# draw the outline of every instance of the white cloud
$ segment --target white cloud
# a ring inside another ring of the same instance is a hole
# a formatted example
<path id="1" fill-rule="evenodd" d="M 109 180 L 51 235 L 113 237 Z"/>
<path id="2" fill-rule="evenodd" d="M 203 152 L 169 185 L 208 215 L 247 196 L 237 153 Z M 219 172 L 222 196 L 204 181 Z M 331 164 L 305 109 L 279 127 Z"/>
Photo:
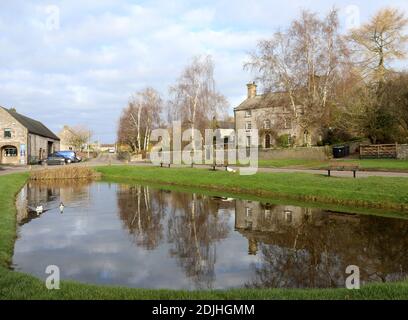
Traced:
<path id="1" fill-rule="evenodd" d="M 56 132 L 62 124 L 88 123 L 99 138 L 107 142 L 115 141 L 116 121 L 130 94 L 148 85 L 155 87 L 165 95 L 169 86 L 177 77 L 182 68 L 188 63 L 193 55 L 207 53 L 213 54 L 216 66 L 216 82 L 233 107 L 245 96 L 245 83 L 251 80 L 251 74 L 241 68 L 247 57 L 247 52 L 253 49 L 258 39 L 269 36 L 279 26 L 286 26 L 298 13 L 299 8 L 309 8 L 323 13 L 335 4 L 339 8 L 349 5 L 348 1 L 305 1 L 296 0 L 283 2 L 264 0 L 254 2 L 244 1 L 190 1 L 184 0 L 175 2 L 156 0 L 136 3 L 129 1 L 102 0 L 58 1 L 60 24 L 57 30 L 46 29 L 48 15 L 45 9 L 50 3 L 44 0 L 31 4 L 21 0 L 4 3 L 0 15 L 0 62 L 0 105 L 14 106 L 22 112 L 44 121 Z M 387 5 L 407 6 L 403 1 L 377 1 L 375 5 L 367 0 L 354 1 L 361 9 L 363 20 L 378 8 Z M 83 110 L 83 119 L 77 110 Z"/>

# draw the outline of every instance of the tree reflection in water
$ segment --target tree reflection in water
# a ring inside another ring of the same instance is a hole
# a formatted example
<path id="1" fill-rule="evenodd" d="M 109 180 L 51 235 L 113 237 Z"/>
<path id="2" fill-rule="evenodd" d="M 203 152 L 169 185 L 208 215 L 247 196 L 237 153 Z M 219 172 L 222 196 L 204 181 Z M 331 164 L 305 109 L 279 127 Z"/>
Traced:
<path id="1" fill-rule="evenodd" d="M 148 186 L 132 185 L 120 185 L 118 191 L 117 200 L 118 198 L 119 215 L 124 225 L 129 231 L 137 245 L 149 250 L 155 249 L 163 239 L 163 226 L 162 222 L 165 212 L 165 198 L 166 192 L 162 190 L 152 189 Z"/>
<path id="2" fill-rule="evenodd" d="M 155 249 L 164 239 L 163 224 L 167 223 L 167 242 L 171 245 L 170 256 L 175 257 L 185 272 L 187 277 L 191 278 L 197 288 L 211 288 L 215 279 L 214 268 L 216 260 L 216 242 L 227 237 L 228 233 L 228 216 L 217 214 L 221 204 L 208 197 L 194 194 L 167 192 L 163 190 L 152 189 L 147 186 L 128 186 L 124 185 L 119 187 L 118 198 L 119 215 L 125 226 L 133 237 L 136 244 L 149 250 Z"/>
<path id="3" fill-rule="evenodd" d="M 227 214 L 219 214 L 220 203 L 206 196 L 194 194 L 179 193 L 175 193 L 172 198 L 172 202 L 170 215 L 168 223 L 168 239 L 172 246 L 170 250 L 170 254 L 178 259 L 178 263 L 185 271 L 187 276 L 193 280 L 197 288 L 212 288 L 215 280 L 214 268 L 216 261 L 216 242 L 227 237 L 229 231 Z"/>

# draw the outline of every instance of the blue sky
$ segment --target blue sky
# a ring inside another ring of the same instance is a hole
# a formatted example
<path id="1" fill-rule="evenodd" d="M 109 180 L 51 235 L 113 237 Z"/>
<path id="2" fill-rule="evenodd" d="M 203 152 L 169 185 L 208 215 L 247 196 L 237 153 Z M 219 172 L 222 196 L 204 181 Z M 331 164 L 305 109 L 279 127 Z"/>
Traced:
<path id="1" fill-rule="evenodd" d="M 323 14 L 335 5 L 340 11 L 340 19 L 345 30 L 350 17 L 350 8 L 358 8 L 360 22 L 364 22 L 376 11 L 385 6 L 397 7 L 408 12 L 408 0 L 349 1 L 307 0 L 266 1 L 219 0 L 215 1 L 146 1 L 104 0 L 28 1 L 2 1 L 0 15 L 0 105 L 7 107 L 16 107 L 19 112 L 38 119 L 57 132 L 66 124 L 70 125 L 83 124 L 88 125 L 94 133 L 94 139 L 103 142 L 114 142 L 118 118 L 130 95 L 146 86 L 154 86 L 166 97 L 168 89 L 194 54 L 212 54 L 216 65 L 215 76 L 219 90 L 229 99 L 230 110 L 246 97 L 245 83 L 252 80 L 252 76 L 242 68 L 248 54 L 255 46 L 257 41 L 270 35 L 279 28 L 285 27 L 304 8 Z"/>

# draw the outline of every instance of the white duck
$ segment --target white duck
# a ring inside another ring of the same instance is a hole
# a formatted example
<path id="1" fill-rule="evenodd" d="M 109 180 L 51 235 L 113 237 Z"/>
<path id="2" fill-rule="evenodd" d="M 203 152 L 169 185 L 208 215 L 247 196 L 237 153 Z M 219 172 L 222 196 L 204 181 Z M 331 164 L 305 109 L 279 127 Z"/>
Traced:
<path id="1" fill-rule="evenodd" d="M 40 206 L 37 206 L 35 210 L 37 214 L 38 215 L 42 214 L 44 211 L 44 209 L 43 205 L 38 205 Z"/>
<path id="2" fill-rule="evenodd" d="M 227 166 L 227 171 L 230 172 L 234 173 L 237 171 L 235 169 L 228 167 Z"/>
<path id="3" fill-rule="evenodd" d="M 60 213 L 63 213 L 65 207 L 63 203 L 64 202 L 61 202 L 59 208 L 60 209 Z"/>

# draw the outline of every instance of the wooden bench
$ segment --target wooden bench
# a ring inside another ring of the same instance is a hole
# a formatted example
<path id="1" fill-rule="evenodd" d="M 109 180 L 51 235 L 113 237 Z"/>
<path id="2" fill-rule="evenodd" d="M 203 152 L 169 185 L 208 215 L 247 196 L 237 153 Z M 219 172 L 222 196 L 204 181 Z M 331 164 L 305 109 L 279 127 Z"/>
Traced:
<path id="1" fill-rule="evenodd" d="M 353 163 L 341 162 L 337 162 L 335 161 L 330 163 L 328 168 L 327 169 L 329 178 L 331 175 L 331 171 L 352 171 L 353 173 L 353 177 L 356 178 L 356 173 L 359 169 L 359 165 L 357 165 Z"/>
<path id="2" fill-rule="evenodd" d="M 165 163 L 161 162 L 160 165 L 160 167 L 163 167 L 163 165 L 167 166 L 169 169 L 171 164 L 169 163 Z"/>
<path id="3" fill-rule="evenodd" d="M 228 167 L 228 162 L 226 161 L 225 160 L 223 164 L 217 164 L 215 161 L 212 165 L 211 163 L 211 170 L 215 171 L 216 169 L 216 167 L 224 167 L 226 172 Z"/>

